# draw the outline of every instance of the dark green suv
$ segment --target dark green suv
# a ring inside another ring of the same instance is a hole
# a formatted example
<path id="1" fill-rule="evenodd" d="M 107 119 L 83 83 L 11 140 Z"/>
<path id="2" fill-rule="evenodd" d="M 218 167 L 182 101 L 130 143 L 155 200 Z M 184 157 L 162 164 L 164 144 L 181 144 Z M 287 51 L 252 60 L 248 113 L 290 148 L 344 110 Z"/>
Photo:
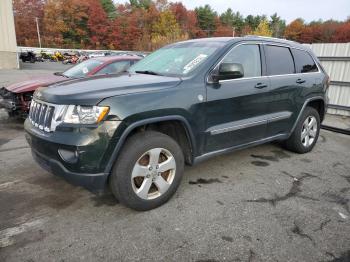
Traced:
<path id="1" fill-rule="evenodd" d="M 34 157 L 41 166 L 73 183 L 95 191 L 102 191 L 108 186 L 121 203 L 137 210 L 149 210 L 166 202 L 175 192 L 181 180 L 185 163 L 191 165 L 216 155 L 276 140 L 284 141 L 284 145 L 293 152 L 304 153 L 311 151 L 318 138 L 321 123 L 324 117 L 326 105 L 326 94 L 329 78 L 312 52 L 305 46 L 285 40 L 250 36 L 241 38 L 214 38 L 186 41 L 167 46 L 153 53 L 130 68 L 129 72 L 120 75 L 98 76 L 87 79 L 73 80 L 36 90 L 28 118 L 25 123 L 26 135 Z"/>

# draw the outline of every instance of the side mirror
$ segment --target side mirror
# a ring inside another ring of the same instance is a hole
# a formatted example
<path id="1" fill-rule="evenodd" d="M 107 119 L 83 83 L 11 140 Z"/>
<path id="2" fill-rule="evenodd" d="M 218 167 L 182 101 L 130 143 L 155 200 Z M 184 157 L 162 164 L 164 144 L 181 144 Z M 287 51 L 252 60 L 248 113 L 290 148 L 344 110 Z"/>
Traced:
<path id="1" fill-rule="evenodd" d="M 244 70 L 242 64 L 236 63 L 224 63 L 220 64 L 218 71 L 216 74 L 212 75 L 213 80 L 216 82 L 220 80 L 225 80 L 241 78 L 244 76 Z"/>
<path id="2" fill-rule="evenodd" d="M 62 73 L 64 72 L 55 72 L 54 75 L 58 76 L 62 76 Z"/>

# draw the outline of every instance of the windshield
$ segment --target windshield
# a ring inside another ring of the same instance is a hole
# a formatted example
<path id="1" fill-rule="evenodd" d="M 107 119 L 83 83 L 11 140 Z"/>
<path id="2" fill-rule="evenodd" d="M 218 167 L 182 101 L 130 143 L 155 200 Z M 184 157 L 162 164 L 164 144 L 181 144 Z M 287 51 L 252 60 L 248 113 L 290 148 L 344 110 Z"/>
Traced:
<path id="1" fill-rule="evenodd" d="M 172 45 L 162 48 L 143 59 L 129 69 L 129 73 L 142 73 L 158 75 L 173 76 L 179 76 L 179 77 L 188 75 L 206 61 L 214 52 L 223 47 L 227 43 L 223 42 L 218 42 L 210 41 L 208 42 L 185 42 Z"/>
<path id="2" fill-rule="evenodd" d="M 63 75 L 71 78 L 75 78 L 84 77 L 95 68 L 100 65 L 102 64 L 102 62 L 94 59 L 89 59 L 91 60 L 87 60 L 67 70 L 63 73 Z"/>

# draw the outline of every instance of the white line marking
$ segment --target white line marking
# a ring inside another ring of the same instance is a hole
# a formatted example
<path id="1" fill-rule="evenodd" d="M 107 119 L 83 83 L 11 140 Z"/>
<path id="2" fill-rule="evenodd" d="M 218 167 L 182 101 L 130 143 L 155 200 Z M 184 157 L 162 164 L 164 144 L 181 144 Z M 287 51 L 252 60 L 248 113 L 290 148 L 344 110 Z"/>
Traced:
<path id="1" fill-rule="evenodd" d="M 39 219 L 28 222 L 26 222 L 16 227 L 9 228 L 3 229 L 5 230 L 0 231 L 0 248 L 6 247 L 14 244 L 15 242 L 16 241 L 12 238 L 15 236 L 25 232 L 32 228 L 38 227 L 45 223 L 47 219 L 45 218 L 43 219 Z"/>
<path id="2" fill-rule="evenodd" d="M 8 188 L 8 187 L 21 181 L 22 180 L 16 180 L 14 181 L 8 182 L 1 184 L 0 185 L 0 190 Z"/>

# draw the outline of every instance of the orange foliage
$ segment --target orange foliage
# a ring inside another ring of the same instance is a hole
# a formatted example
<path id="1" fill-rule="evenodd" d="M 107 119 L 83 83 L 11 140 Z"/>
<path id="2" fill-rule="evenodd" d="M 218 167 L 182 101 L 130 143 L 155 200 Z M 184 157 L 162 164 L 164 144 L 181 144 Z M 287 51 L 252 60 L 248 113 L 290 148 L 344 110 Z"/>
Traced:
<path id="1" fill-rule="evenodd" d="M 18 45 L 33 46 L 38 46 L 38 41 L 35 18 L 38 18 L 41 37 L 43 47 L 84 48 L 104 49 L 137 50 L 151 51 L 165 44 L 182 39 L 212 36 L 232 36 L 232 24 L 224 23 L 218 14 L 212 10 L 208 22 L 205 13 L 189 10 L 180 2 L 168 2 L 168 0 L 134 0 L 129 2 L 133 4 L 121 4 L 117 6 L 115 14 L 108 16 L 103 8 L 100 0 L 13 0 L 14 4 L 15 24 Z M 305 23 L 302 19 L 296 19 L 285 28 L 284 38 L 306 43 L 321 42 L 350 42 L 350 21 L 342 22 L 333 21 Z M 254 34 L 252 23 L 247 18 L 241 18 L 240 35 Z M 272 28 L 267 20 L 264 27 L 268 32 Z M 235 17 L 227 17 L 230 22 Z M 201 29 L 198 21 L 201 21 Z M 211 25 L 210 29 L 205 27 Z"/>

